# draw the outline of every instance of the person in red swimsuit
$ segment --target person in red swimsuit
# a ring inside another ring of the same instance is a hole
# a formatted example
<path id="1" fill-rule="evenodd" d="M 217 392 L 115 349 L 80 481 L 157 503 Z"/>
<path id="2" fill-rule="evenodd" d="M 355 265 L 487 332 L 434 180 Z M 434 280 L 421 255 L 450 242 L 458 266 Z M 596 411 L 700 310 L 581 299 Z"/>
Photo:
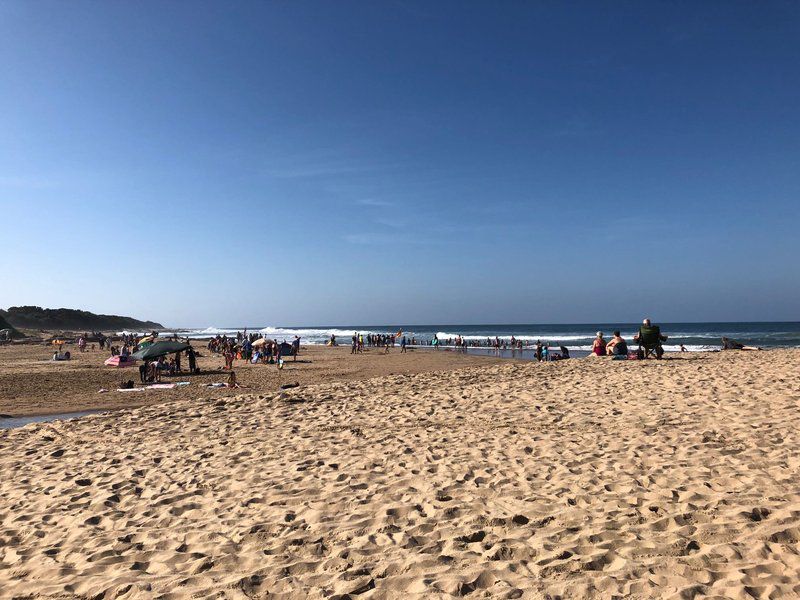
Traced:
<path id="1" fill-rule="evenodd" d="M 603 337 L 603 333 L 600 331 L 598 331 L 592 347 L 592 353 L 597 356 L 606 356 L 606 342 Z"/>

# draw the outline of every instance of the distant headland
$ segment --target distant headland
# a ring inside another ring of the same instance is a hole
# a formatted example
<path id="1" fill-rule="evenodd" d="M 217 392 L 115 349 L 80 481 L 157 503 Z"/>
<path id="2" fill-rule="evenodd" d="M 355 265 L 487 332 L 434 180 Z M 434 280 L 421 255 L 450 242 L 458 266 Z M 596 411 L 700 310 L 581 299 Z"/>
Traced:
<path id="1" fill-rule="evenodd" d="M 143 321 L 124 316 L 96 314 L 86 311 L 65 308 L 49 309 L 36 306 L 16 306 L 0 311 L 0 316 L 11 325 L 18 329 L 63 330 L 83 330 L 102 331 L 128 329 L 147 330 L 164 328 L 161 324 L 150 321 Z"/>

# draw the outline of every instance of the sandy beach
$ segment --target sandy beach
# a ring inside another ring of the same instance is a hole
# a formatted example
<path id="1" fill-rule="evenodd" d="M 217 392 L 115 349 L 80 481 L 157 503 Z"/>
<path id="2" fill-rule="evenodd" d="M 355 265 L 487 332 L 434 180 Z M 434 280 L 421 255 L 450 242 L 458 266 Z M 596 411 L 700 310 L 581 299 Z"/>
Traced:
<path id="1" fill-rule="evenodd" d="M 497 358 L 467 356 L 457 352 L 443 351 L 412 350 L 402 355 L 398 347 L 385 354 L 382 349 L 368 348 L 360 355 L 352 358 L 349 347 L 303 346 L 297 361 L 287 360 L 281 372 L 274 365 L 252 364 L 239 360 L 234 364 L 237 380 L 243 387 L 238 390 L 205 387 L 210 383 L 227 381 L 229 372 L 223 370 L 224 356 L 205 350 L 203 341 L 194 341 L 194 347 L 200 350 L 201 356 L 197 360 L 202 374 L 191 376 L 185 373 L 163 378 L 164 383 L 188 381 L 190 385 L 167 390 L 149 390 L 143 393 L 119 393 L 115 391 L 122 380 L 133 380 L 139 384 L 139 373 L 136 367 L 118 369 L 104 366 L 103 362 L 110 354 L 97 348 L 81 353 L 74 344 L 64 347 L 72 353 L 72 361 L 52 362 L 53 347 L 45 344 L 17 344 L 0 347 L 0 414 L 15 416 L 52 414 L 92 410 L 128 408 L 199 397 L 224 397 L 242 393 L 274 393 L 285 383 L 313 384 L 323 382 L 362 379 L 384 375 L 419 373 L 471 365 L 482 366 L 504 362 Z M 101 388 L 109 392 L 98 393 Z"/>
<path id="2" fill-rule="evenodd" d="M 661 361 L 630 362 L 590 359 L 547 364 L 487 361 L 461 366 L 312 383 L 281 393 L 243 393 L 222 399 L 209 395 L 0 432 L 0 597 L 83 598 L 442 598 L 456 596 L 512 598 L 786 598 L 800 595 L 800 549 L 799 350 L 781 350 L 757 353 L 690 354 Z"/>

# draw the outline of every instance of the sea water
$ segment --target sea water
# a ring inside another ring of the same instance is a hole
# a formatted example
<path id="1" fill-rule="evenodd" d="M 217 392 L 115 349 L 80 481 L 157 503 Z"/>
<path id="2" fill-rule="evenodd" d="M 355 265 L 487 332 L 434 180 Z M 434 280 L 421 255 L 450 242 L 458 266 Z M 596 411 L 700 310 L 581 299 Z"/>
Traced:
<path id="1" fill-rule="evenodd" d="M 50 422 L 58 420 L 68 420 L 82 417 L 88 415 L 97 413 L 102 411 L 94 410 L 76 412 L 42 415 L 15 417 L 0 417 L 0 429 L 7 429 L 21 427 L 31 423 Z"/>
<path id="2" fill-rule="evenodd" d="M 588 323 L 575 324 L 444 325 L 440 324 L 418 325 L 353 325 L 288 327 L 256 325 L 246 327 L 247 331 L 280 341 L 291 341 L 298 335 L 303 344 L 325 344 L 335 335 L 338 344 L 348 345 L 354 332 L 365 334 L 392 334 L 402 330 L 407 339 L 415 337 L 419 345 L 428 345 L 435 334 L 443 346 L 460 336 L 470 342 L 479 342 L 484 345 L 496 337 L 508 343 L 512 336 L 524 343 L 534 344 L 539 340 L 553 347 L 564 345 L 572 351 L 589 351 L 597 331 L 602 331 L 607 339 L 616 330 L 620 330 L 623 337 L 630 342 L 640 325 L 631 323 Z M 722 336 L 747 344 L 765 348 L 800 347 L 800 322 L 732 322 L 728 323 L 659 323 L 662 333 L 670 337 L 664 345 L 665 351 L 678 351 L 682 343 L 688 351 L 720 350 Z M 218 335 L 236 336 L 237 331 L 243 331 L 246 326 L 227 327 L 188 328 L 172 330 L 183 338 L 206 338 Z"/>

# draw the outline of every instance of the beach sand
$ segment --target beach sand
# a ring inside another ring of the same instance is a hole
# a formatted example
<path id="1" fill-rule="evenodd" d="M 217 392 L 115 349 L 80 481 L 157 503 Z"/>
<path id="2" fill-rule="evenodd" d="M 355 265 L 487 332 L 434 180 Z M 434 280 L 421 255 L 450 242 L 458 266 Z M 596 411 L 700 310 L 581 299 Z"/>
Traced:
<path id="1" fill-rule="evenodd" d="M 514 362 L 305 385 L 283 393 L 240 394 L 234 397 L 182 399 L 140 408 L 0 432 L 0 597 L 91 598 L 433 598 L 459 596 L 511 598 L 797 597 L 800 591 L 800 384 L 797 379 L 800 350 L 754 353 L 691 354 L 644 362 L 588 359 L 546 364 Z"/>
<path id="2" fill-rule="evenodd" d="M 223 397 L 243 393 L 275 393 L 283 384 L 296 382 L 305 385 L 313 383 L 368 378 L 382 375 L 427 372 L 464 366 L 499 364 L 503 359 L 469 356 L 451 351 L 411 350 L 402 355 L 398 346 L 385 355 L 382 349 L 366 349 L 364 353 L 353 357 L 348 347 L 303 346 L 296 362 L 287 359 L 283 370 L 279 371 L 275 365 L 249 364 L 237 359 L 234 367 L 241 390 L 206 388 L 207 383 L 227 381 L 229 372 L 223 371 L 224 359 L 222 355 L 209 352 L 202 341 L 194 341 L 193 346 L 203 354 L 197 360 L 202 374 L 195 376 L 184 374 L 163 378 L 164 383 L 189 381 L 191 385 L 167 390 L 152 390 L 142 393 L 120 393 L 115 391 L 122 380 L 134 380 L 138 387 L 139 379 L 138 366 L 118 369 L 102 364 L 111 354 L 97 349 L 80 353 L 75 345 L 66 346 L 73 356 L 70 361 L 52 362 L 53 347 L 45 344 L 17 344 L 0 347 L 0 414 L 16 416 L 64 413 L 91 410 L 128 408 L 199 397 Z M 182 362 L 183 369 L 189 368 L 185 356 Z M 101 389 L 107 389 L 109 393 L 97 393 Z"/>

